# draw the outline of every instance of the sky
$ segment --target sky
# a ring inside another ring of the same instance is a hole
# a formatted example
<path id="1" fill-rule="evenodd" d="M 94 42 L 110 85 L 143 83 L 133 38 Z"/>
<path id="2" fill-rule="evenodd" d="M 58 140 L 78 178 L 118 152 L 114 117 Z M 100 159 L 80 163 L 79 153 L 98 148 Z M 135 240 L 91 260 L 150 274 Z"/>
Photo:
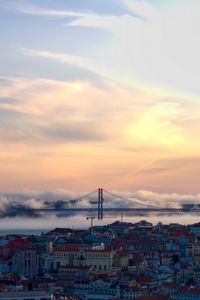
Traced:
<path id="1" fill-rule="evenodd" d="M 34 0 L 0 0 L 0 189 L 1 193 L 11 193 L 22 191 L 47 191 L 62 189 L 74 192 L 91 191 L 101 186 L 112 191 L 147 191 L 165 196 L 163 200 L 173 193 L 177 195 L 198 195 L 200 183 L 199 175 L 200 169 L 200 87 L 199 83 L 200 77 L 200 20 L 199 16 L 200 0 Z"/>

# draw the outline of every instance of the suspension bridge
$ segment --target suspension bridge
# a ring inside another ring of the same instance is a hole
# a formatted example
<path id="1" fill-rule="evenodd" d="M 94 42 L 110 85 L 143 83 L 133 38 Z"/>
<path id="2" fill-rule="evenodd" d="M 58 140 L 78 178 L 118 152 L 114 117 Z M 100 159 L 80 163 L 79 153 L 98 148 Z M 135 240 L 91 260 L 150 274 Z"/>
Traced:
<path id="1" fill-rule="evenodd" d="M 34 209 L 34 211 L 41 212 L 51 213 L 55 212 L 72 214 L 76 213 L 87 212 L 95 214 L 99 220 L 103 220 L 105 213 L 112 213 L 121 214 L 126 213 L 134 215 L 137 215 L 153 213 L 179 214 L 188 213 L 195 213 L 200 214 L 200 205 L 193 204 L 189 204 L 182 207 L 160 207 L 153 205 L 151 205 L 146 202 L 140 201 L 141 200 L 127 198 L 110 192 L 102 188 L 98 188 L 98 189 L 87 194 L 81 196 L 75 199 L 67 200 L 60 200 L 61 205 L 54 205 L 54 207 L 43 208 L 39 209 Z M 119 202 L 116 206 L 106 206 L 106 199 L 105 195 L 109 196 L 109 203 L 111 203 L 111 196 L 112 198 L 112 203 L 114 203 L 114 200 L 121 200 L 121 202 L 119 206 Z M 80 202 L 85 199 L 89 199 L 91 206 L 85 207 L 78 207 L 76 203 L 82 203 Z M 125 203 L 125 207 L 121 205 L 123 203 Z M 70 202 L 71 206 L 68 206 Z"/>

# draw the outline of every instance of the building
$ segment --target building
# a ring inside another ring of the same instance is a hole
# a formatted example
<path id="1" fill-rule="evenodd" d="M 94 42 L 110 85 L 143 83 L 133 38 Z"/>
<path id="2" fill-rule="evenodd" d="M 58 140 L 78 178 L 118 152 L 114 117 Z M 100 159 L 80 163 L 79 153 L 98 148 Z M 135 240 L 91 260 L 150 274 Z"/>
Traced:
<path id="1" fill-rule="evenodd" d="M 70 266 L 91 267 L 91 270 L 100 272 L 103 271 L 109 271 L 112 269 L 114 258 L 114 251 L 110 249 L 100 249 L 102 250 L 94 249 L 81 249 L 77 246 L 68 246 L 64 247 L 56 247 L 53 252 L 54 260 L 54 267 L 56 270 L 60 268 L 58 267 L 65 266 Z"/>
<path id="2" fill-rule="evenodd" d="M 12 272 L 16 273 L 17 274 L 21 274 L 28 278 L 33 278 L 39 274 L 40 274 L 41 270 L 41 263 L 40 256 L 37 249 L 31 248 L 27 249 L 21 249 L 15 252 L 15 253 L 12 259 Z"/>
<path id="3" fill-rule="evenodd" d="M 0 300 L 25 300 L 29 299 L 34 300 L 50 300 L 52 297 L 50 292 L 42 291 L 22 291 L 18 292 L 18 291 L 16 292 L 8 292 L 0 293 Z"/>

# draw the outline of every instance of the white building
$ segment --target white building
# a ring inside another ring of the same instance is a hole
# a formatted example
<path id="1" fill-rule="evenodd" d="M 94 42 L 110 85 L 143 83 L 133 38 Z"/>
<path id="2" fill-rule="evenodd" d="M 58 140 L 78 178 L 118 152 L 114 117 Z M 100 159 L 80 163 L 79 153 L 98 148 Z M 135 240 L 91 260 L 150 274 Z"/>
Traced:
<path id="1" fill-rule="evenodd" d="M 83 266 L 91 267 L 91 270 L 100 272 L 103 271 L 109 271 L 112 269 L 114 258 L 114 251 L 109 249 L 101 249 L 103 250 L 95 249 L 88 249 L 84 250 L 78 249 L 78 247 L 62 247 L 58 248 L 55 248 L 53 252 L 54 262 L 54 268 L 57 269 L 61 266 Z"/>

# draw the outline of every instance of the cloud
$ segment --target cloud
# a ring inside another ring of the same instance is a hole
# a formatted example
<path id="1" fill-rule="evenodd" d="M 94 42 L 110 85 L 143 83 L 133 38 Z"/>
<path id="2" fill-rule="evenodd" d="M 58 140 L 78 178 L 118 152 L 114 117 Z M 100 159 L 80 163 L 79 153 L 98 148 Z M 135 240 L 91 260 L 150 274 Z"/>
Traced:
<path id="1" fill-rule="evenodd" d="M 44 217 L 44 213 L 37 211 L 37 209 L 48 208 L 53 208 L 57 209 L 62 207 L 64 203 L 65 204 L 71 204 L 70 197 L 73 194 L 67 191 L 57 190 L 58 191 L 46 192 L 38 192 L 34 191 L 24 192 L 1 194 L 0 197 L 1 202 L 0 209 L 0 217 L 2 218 L 25 217 L 38 218 Z M 58 200 L 62 196 L 65 200 Z"/>
<path id="2" fill-rule="evenodd" d="M 172 4 L 158 5 L 149 1 L 125 0 L 121 8 L 122 1 L 115 1 L 118 7 L 112 15 L 112 7 L 103 9 L 102 1 L 80 1 L 45 1 L 42 8 L 40 1 L 2 1 L 1 8 L 8 2 L 15 4 L 5 11 L 6 15 L 1 20 L 3 30 L 2 35 L 1 57 L 2 75 L 0 79 L 0 190 L 18 189 L 26 186 L 31 189 L 53 189 L 57 187 L 67 187 L 73 190 L 81 190 L 101 184 L 109 189 L 146 190 L 161 192 L 171 191 L 182 192 L 186 194 L 198 193 L 199 187 L 198 175 L 199 171 L 199 101 L 193 96 L 199 94 L 199 5 L 199 1 L 176 1 L 176 5 Z"/>
<path id="3" fill-rule="evenodd" d="M 199 205 L 200 199 L 200 194 L 194 195 L 190 194 L 168 193 L 161 193 L 153 192 L 148 190 L 128 191 L 112 191 L 113 195 L 118 195 L 119 197 L 118 199 L 116 196 L 109 198 L 106 193 L 105 200 L 105 206 L 106 208 L 107 199 L 109 199 L 108 202 L 114 207 L 122 206 L 123 207 L 142 207 L 171 208 L 179 208 L 186 204 L 195 204 Z M 121 204 L 120 200 L 122 200 Z"/>
<path id="4" fill-rule="evenodd" d="M 192 157 L 198 157 L 199 141 L 196 134 L 190 135 L 185 122 L 192 114 L 197 119 L 200 104 L 189 105 L 189 100 L 167 97 L 163 97 L 160 93 L 150 92 L 144 89 L 132 88 L 118 82 L 104 79 L 104 86 L 98 87 L 87 81 L 74 81 L 66 82 L 41 78 L 5 77 L 0 90 L 0 115 L 1 119 L 0 130 L 0 159 L 1 169 L 4 176 L 0 174 L 0 188 L 5 190 L 9 187 L 18 188 L 25 186 L 32 188 L 54 188 L 68 184 L 70 189 L 84 189 L 84 186 L 97 186 L 99 182 L 112 189 L 116 187 L 130 189 L 152 189 L 160 191 L 170 190 L 190 192 L 190 190 L 197 192 L 199 184 L 195 178 L 199 167 L 190 161 Z M 180 158 L 185 165 L 184 170 L 178 162 Z M 183 182 L 188 182 L 183 187 Z"/>
<path id="5" fill-rule="evenodd" d="M 1 91 L 2 95 L 7 95 L 7 98 L 1 98 L 0 105 L 1 124 L 0 131 L 1 141 L 15 143 L 13 142 L 40 143 L 54 143 L 72 141 L 80 141 L 101 140 L 104 135 L 97 127 L 95 131 L 97 120 L 93 119 L 89 120 L 81 120 L 82 111 L 79 111 L 79 104 L 73 103 L 74 95 L 72 95 L 76 90 L 76 84 L 70 84 L 68 89 L 60 91 L 65 93 L 71 91 L 71 98 L 67 99 L 67 94 L 59 99 L 59 97 L 56 91 L 54 92 L 58 102 L 52 103 L 53 98 L 50 92 L 46 99 L 42 100 L 47 104 L 40 102 L 44 89 L 40 90 L 42 83 L 35 80 L 32 81 L 32 86 L 25 82 L 23 87 L 22 80 L 20 85 L 14 81 L 12 87 L 10 86 Z M 48 85 L 51 90 L 53 86 L 57 86 L 55 82 L 47 82 L 43 85 Z M 15 93 L 16 99 L 10 98 L 9 94 L 13 96 Z M 79 89 L 79 85 L 77 82 L 77 92 Z M 67 86 L 64 82 L 61 86 Z M 37 107 L 35 106 L 36 102 L 39 103 Z M 46 104 L 48 109 L 44 110 Z M 20 93 L 21 97 L 16 96 Z M 81 93 L 78 92 L 78 98 Z M 49 117 L 51 120 L 49 123 Z M 57 88 L 59 88 L 59 83 Z M 51 102 L 53 106 L 51 107 Z"/>
<path id="6" fill-rule="evenodd" d="M 99 140 L 107 139 L 110 135 L 114 135 L 112 128 L 114 122 L 123 122 L 123 118 L 126 118 L 127 114 L 126 110 L 129 106 L 129 102 L 132 98 L 132 93 L 126 88 L 121 88 L 111 81 L 106 81 L 104 88 L 98 88 L 85 81 L 64 82 L 42 79 L 9 78 L 9 85 L 2 86 L 0 94 L 0 113 L 2 116 L 2 122 L 0 127 L 2 139 L 6 140 L 6 132 L 9 140 L 13 138 L 13 141 L 21 138 L 27 141 L 27 138 L 33 142 L 42 142 L 43 138 L 45 143 L 51 141 L 55 143 L 60 142 L 74 141 L 78 140 L 82 141 Z M 137 96 L 143 97 L 141 91 L 134 90 Z M 124 116 L 120 111 L 123 106 Z M 119 135 L 119 131 L 115 134 Z"/>
<path id="7" fill-rule="evenodd" d="M 42 136 L 48 140 L 49 139 L 56 141 L 61 141 L 65 142 L 70 141 L 95 141 L 95 140 L 99 141 L 105 139 L 106 139 L 105 134 L 106 133 L 102 134 L 101 130 L 96 129 L 96 131 L 93 127 L 94 123 L 86 122 L 78 122 L 72 125 L 72 124 L 66 122 L 64 123 L 56 123 L 42 127 L 37 128 L 38 132 L 40 132 L 41 136 L 42 138 Z"/>
<path id="8" fill-rule="evenodd" d="M 51 191 L 28 191 L 12 193 L 8 193 L 0 194 L 0 218 L 13 218 L 17 217 L 44 218 L 46 213 L 40 209 L 52 209 L 52 213 L 61 217 L 64 217 L 64 215 L 55 213 L 57 209 L 61 214 L 63 208 L 88 207 L 97 205 L 97 196 L 91 195 L 84 195 L 84 193 L 73 193 L 69 191 L 65 190 L 55 190 Z M 75 214 L 73 212 L 68 214 L 68 216 Z"/>
<path id="9" fill-rule="evenodd" d="M 30 141 L 40 143 L 49 141 L 54 143 L 72 141 L 101 141 L 110 139 L 115 140 L 119 140 L 126 137 L 137 140 L 138 146 L 151 146 L 152 138 L 155 138 L 155 147 L 163 145 L 169 147 L 183 142 L 183 134 L 178 122 L 185 113 L 181 105 L 168 101 L 160 102 L 160 98 L 155 94 L 146 93 L 144 90 L 135 89 L 120 85 L 116 82 L 104 79 L 105 84 L 101 87 L 97 87 L 86 81 L 79 81 L 65 82 L 43 79 L 10 78 L 10 84 L 2 87 L 0 94 L 0 107 L 3 116 L 1 129 L 2 137 L 6 138 L 6 131 L 12 136 L 11 131 L 13 131 L 13 139 L 16 131 L 16 140 L 27 136 Z M 13 118 L 13 123 L 7 120 Z M 137 116 L 134 114 L 137 109 Z M 116 130 L 116 125 L 120 129 Z"/>
<path id="10" fill-rule="evenodd" d="M 93 13 L 81 13 L 74 11 L 57 11 L 45 10 L 38 8 L 23 8 L 24 13 L 46 14 L 53 15 L 60 14 L 76 16 L 77 18 L 66 24 L 67 28 L 101 28 L 112 33 L 109 43 L 103 46 L 101 51 L 89 51 L 92 44 L 88 46 L 88 55 L 77 55 L 57 53 L 51 51 L 43 50 L 25 49 L 24 53 L 51 59 L 61 62 L 68 62 L 75 63 L 102 76 L 128 83 L 140 86 L 146 86 L 150 89 L 161 89 L 170 94 L 184 95 L 186 93 L 192 97 L 197 96 L 199 92 L 198 75 L 198 56 L 200 45 L 198 37 L 199 19 L 197 13 L 199 9 L 199 2 L 195 0 L 167 7 L 156 6 L 146 1 L 136 1 L 126 0 L 125 4 L 133 14 L 135 12 L 143 18 L 137 18 L 130 14 L 116 15 L 100 15 Z"/>
<path id="11" fill-rule="evenodd" d="M 102 87 L 105 83 L 104 78 L 91 68 L 89 68 L 89 60 L 87 65 L 81 61 L 81 56 L 79 60 L 77 56 L 75 59 L 73 55 L 69 55 L 62 53 L 56 53 L 49 50 L 56 47 L 52 46 L 59 44 L 59 41 L 63 41 L 62 34 L 58 28 L 59 33 L 58 42 L 57 40 L 54 45 L 52 42 L 48 47 L 48 51 L 39 51 L 41 50 L 9 45 L 1 45 L 0 48 L 1 55 L 0 58 L 0 63 L 2 67 L 1 76 L 5 78 L 6 77 L 12 77 L 14 73 L 14 77 L 20 76 L 29 77 L 30 79 L 37 78 L 45 78 L 51 80 L 70 81 L 74 81 L 83 80 L 88 81 L 97 86 Z M 46 47 L 45 39 L 43 36 L 41 43 L 39 41 L 40 47 Z M 75 46 L 73 46 L 71 40 L 73 38 L 71 33 L 68 42 L 74 50 Z M 6 85 L 9 83 L 3 81 L 3 79 L 1 79 L 0 85 Z M 44 25 L 40 24 L 43 26 L 43 33 L 39 32 L 42 36 L 46 34 L 45 30 Z M 20 40 L 20 37 L 18 41 L 21 45 L 28 41 Z M 16 32 L 22 30 L 18 27 L 19 28 L 15 28 Z M 63 42 L 63 49 L 61 50 L 65 51 L 65 47 Z M 32 40 L 34 45 L 36 46 L 34 40 Z M 12 34 L 16 36 L 17 32 Z M 37 25 L 39 29 L 39 24 L 37 24 Z M 20 60 L 20 64 L 18 63 Z"/>
<path id="12" fill-rule="evenodd" d="M 0 218 L 14 218 L 18 217 L 33 218 L 45 218 L 46 214 L 40 209 L 52 209 L 52 214 L 62 217 L 70 216 L 79 213 L 74 212 L 66 214 L 62 211 L 65 208 L 97 208 L 97 191 L 92 193 L 91 195 L 84 195 L 84 193 L 80 193 L 78 194 L 70 192 L 66 190 L 54 190 L 50 191 L 29 191 L 8 193 L 0 194 Z M 110 207 L 114 208 L 125 207 L 125 208 L 132 207 L 170 207 L 177 208 L 182 207 L 186 204 L 198 204 L 200 200 L 200 195 L 180 194 L 175 193 L 167 194 L 161 194 L 145 190 L 143 191 L 130 192 L 126 191 L 122 192 L 116 191 L 114 193 L 120 196 L 118 198 L 104 191 L 104 207 Z"/>
<path id="13" fill-rule="evenodd" d="M 13 2 L 8 2 L 4 7 L 10 10 L 16 11 L 21 13 L 23 14 L 34 15 L 38 16 L 39 15 L 43 16 L 56 17 L 62 17 L 60 18 L 67 17 L 82 17 L 86 14 L 79 12 L 75 12 L 67 10 L 63 10 L 47 9 L 39 7 L 32 5 L 28 5 L 21 2 L 15 2 L 11 1 Z"/>
<path id="14" fill-rule="evenodd" d="M 40 50 L 25 48 L 22 47 L 21 50 L 24 55 L 31 56 L 41 57 L 47 59 L 49 59 L 55 61 L 59 63 L 69 63 L 79 67 L 80 68 L 86 69 L 90 71 L 94 72 L 94 68 L 92 68 L 91 61 L 90 59 L 84 59 L 81 57 L 76 56 L 62 53 L 52 53 L 54 52 Z M 91 68 L 89 67 L 91 64 Z"/>
<path id="15" fill-rule="evenodd" d="M 44 8 L 40 6 L 33 5 L 22 2 L 15 2 L 13 1 L 6 3 L 4 7 L 10 10 L 16 11 L 25 14 L 36 16 L 52 17 L 56 17 L 65 18 L 63 17 L 81 18 L 93 15 L 95 14 L 96 16 L 101 15 L 105 16 L 108 15 L 114 15 L 119 16 L 125 14 L 130 14 L 134 17 L 143 19 L 143 17 L 133 10 L 129 10 L 129 6 L 126 5 L 126 3 L 114 0 L 108 0 L 103 4 L 104 0 L 100 2 L 96 0 L 93 3 L 85 1 L 83 6 L 81 2 L 77 5 L 73 5 L 73 3 L 66 3 L 64 8 L 60 9 L 52 8 Z"/>
<path id="16" fill-rule="evenodd" d="M 198 56 L 200 45 L 198 37 L 199 19 L 198 14 L 200 2 L 194 0 L 189 2 L 185 2 L 176 6 L 170 6 L 170 8 L 161 9 L 148 3 L 147 1 L 133 1 L 127 0 L 126 2 L 133 11 L 135 10 L 146 17 L 147 22 L 142 22 L 138 19 L 127 15 L 116 17 L 86 16 L 71 22 L 71 26 L 80 26 L 99 27 L 113 32 L 114 36 L 109 46 L 102 52 L 102 56 L 94 65 L 108 76 L 117 79 L 138 83 L 142 85 L 148 84 L 150 88 L 154 87 L 163 88 L 170 93 L 170 89 L 179 91 L 181 94 L 187 93 L 192 95 L 196 95 L 200 92 L 198 82 Z M 99 63 L 103 60 L 103 64 Z"/>
<path id="17" fill-rule="evenodd" d="M 195 195 L 188 194 L 168 193 L 159 194 L 159 193 L 148 191 L 139 191 L 132 194 L 132 196 L 133 196 L 141 200 L 141 201 L 145 201 L 153 205 L 160 207 L 181 207 L 183 204 L 188 203 L 194 203 L 198 204 L 200 199 L 200 195 L 199 194 L 194 196 Z"/>

